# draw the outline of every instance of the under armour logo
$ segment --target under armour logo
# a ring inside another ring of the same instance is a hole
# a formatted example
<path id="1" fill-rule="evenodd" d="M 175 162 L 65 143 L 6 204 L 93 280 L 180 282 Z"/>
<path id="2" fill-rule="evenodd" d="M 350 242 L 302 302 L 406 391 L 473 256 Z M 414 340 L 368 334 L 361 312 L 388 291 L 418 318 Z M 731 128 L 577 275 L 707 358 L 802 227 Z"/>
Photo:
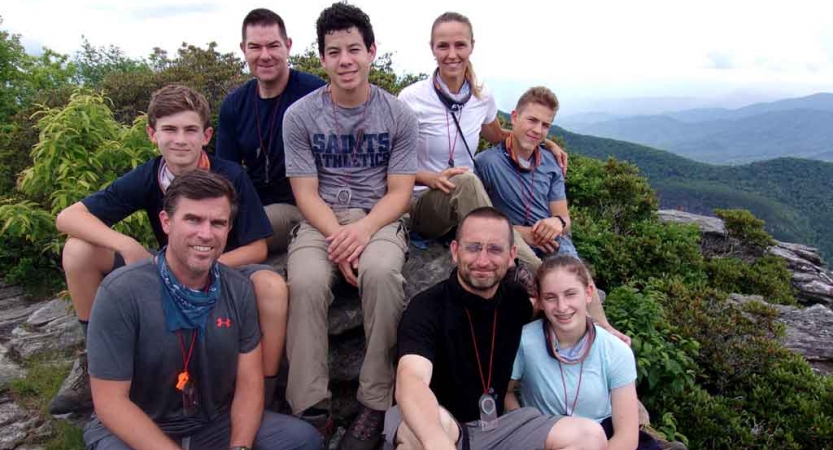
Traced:
<path id="1" fill-rule="evenodd" d="M 217 318 L 216 321 L 216 325 L 219 329 L 220 328 L 224 327 L 229 328 L 231 327 L 231 319 L 229 318 Z"/>

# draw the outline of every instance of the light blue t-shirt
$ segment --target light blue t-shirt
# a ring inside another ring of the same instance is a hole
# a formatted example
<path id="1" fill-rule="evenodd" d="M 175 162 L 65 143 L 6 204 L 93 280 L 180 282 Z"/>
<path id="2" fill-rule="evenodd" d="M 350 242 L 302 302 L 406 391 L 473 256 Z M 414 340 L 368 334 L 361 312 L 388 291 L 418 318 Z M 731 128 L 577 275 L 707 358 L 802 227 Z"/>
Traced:
<path id="1" fill-rule="evenodd" d="M 528 194 L 533 178 L 532 171 L 518 171 L 510 159 L 504 144 L 500 143 L 496 146 L 479 153 L 475 157 L 476 170 L 495 208 L 507 215 L 513 225 L 531 226 L 539 220 L 551 217 L 550 202 L 566 199 L 565 184 L 561 169 L 555 158 L 549 151 L 539 148 L 541 163 L 535 168 L 533 192 L 529 220 L 525 222 L 525 206 L 524 199 Z"/>
<path id="2" fill-rule="evenodd" d="M 565 415 L 564 388 L 565 384 L 571 413 L 579 378 L 580 364 L 562 366 L 565 382 L 562 382 L 558 361 L 550 356 L 545 347 L 546 343 L 542 325 L 542 318 L 524 327 L 511 378 L 521 382 L 521 401 L 524 406 L 533 406 L 543 413 L 551 415 Z M 589 354 L 583 364 L 581 385 L 574 416 L 588 418 L 600 422 L 612 415 L 610 391 L 634 382 L 637 378 L 635 359 L 631 349 L 623 342 L 602 328 L 596 325 L 596 338 Z"/>

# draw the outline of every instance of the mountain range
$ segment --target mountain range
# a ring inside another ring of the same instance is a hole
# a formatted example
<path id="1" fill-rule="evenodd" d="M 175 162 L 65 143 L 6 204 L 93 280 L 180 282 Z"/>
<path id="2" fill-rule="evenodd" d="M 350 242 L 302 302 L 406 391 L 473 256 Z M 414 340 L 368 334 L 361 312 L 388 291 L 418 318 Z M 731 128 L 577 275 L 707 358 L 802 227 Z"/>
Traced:
<path id="1" fill-rule="evenodd" d="M 783 158 L 732 166 L 705 164 L 670 153 L 634 143 L 573 133 L 553 125 L 549 134 L 563 138 L 568 152 L 601 159 L 612 157 L 634 163 L 657 192 L 662 208 L 683 210 L 712 216 L 714 208 L 730 208 L 747 209 L 766 222 L 766 229 L 777 239 L 788 242 L 796 242 L 818 247 L 823 257 L 829 260 L 833 257 L 833 234 L 828 227 L 833 221 L 833 163 L 797 158 Z M 567 178 L 569 190 L 569 173 Z"/>
<path id="2" fill-rule="evenodd" d="M 693 109 L 654 115 L 621 116 L 602 113 L 589 113 L 557 120 L 559 126 L 578 133 L 633 142 L 665 150 L 698 161 L 719 164 L 740 164 L 782 157 L 791 157 L 833 161 L 833 94 L 821 93 L 805 97 L 755 104 L 737 109 L 710 108 L 706 109 Z"/>

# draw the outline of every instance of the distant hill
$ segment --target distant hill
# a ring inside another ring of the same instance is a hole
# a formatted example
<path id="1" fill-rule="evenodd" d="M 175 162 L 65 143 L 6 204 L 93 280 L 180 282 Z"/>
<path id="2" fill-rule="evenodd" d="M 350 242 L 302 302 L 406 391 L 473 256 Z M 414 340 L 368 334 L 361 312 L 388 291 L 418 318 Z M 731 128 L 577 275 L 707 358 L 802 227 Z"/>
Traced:
<path id="1" fill-rule="evenodd" d="M 765 221 L 767 230 L 779 240 L 803 243 L 818 247 L 827 260 L 833 259 L 833 231 L 829 228 L 833 220 L 833 163 L 794 158 L 783 158 L 737 166 L 722 166 L 700 163 L 663 151 L 632 143 L 573 133 L 554 126 L 550 134 L 564 138 L 569 152 L 601 159 L 611 157 L 632 162 L 639 167 L 659 196 L 663 208 L 677 208 L 696 213 L 711 215 L 714 208 L 737 208 L 748 209 Z"/>
<path id="2" fill-rule="evenodd" d="M 583 116 L 584 121 L 569 121 L 571 130 L 585 134 L 634 142 L 665 150 L 699 161 L 720 164 L 739 164 L 781 157 L 795 157 L 833 161 L 833 94 L 822 93 L 806 97 L 757 104 L 734 110 L 722 109 L 696 109 L 659 115 L 611 118 L 599 121 L 591 119 L 605 117 L 599 114 Z"/>

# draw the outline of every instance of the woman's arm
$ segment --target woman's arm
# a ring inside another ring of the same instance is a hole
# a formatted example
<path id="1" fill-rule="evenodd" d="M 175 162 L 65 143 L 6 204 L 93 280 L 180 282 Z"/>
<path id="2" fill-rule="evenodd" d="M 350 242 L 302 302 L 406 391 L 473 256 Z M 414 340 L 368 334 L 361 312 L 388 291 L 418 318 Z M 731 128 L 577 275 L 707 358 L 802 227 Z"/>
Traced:
<path id="1" fill-rule="evenodd" d="M 608 442 L 608 450 L 633 450 L 637 448 L 638 444 L 639 423 L 638 416 L 638 401 L 634 382 L 624 386 L 611 390 L 612 418 L 614 431 L 613 437 Z"/>

